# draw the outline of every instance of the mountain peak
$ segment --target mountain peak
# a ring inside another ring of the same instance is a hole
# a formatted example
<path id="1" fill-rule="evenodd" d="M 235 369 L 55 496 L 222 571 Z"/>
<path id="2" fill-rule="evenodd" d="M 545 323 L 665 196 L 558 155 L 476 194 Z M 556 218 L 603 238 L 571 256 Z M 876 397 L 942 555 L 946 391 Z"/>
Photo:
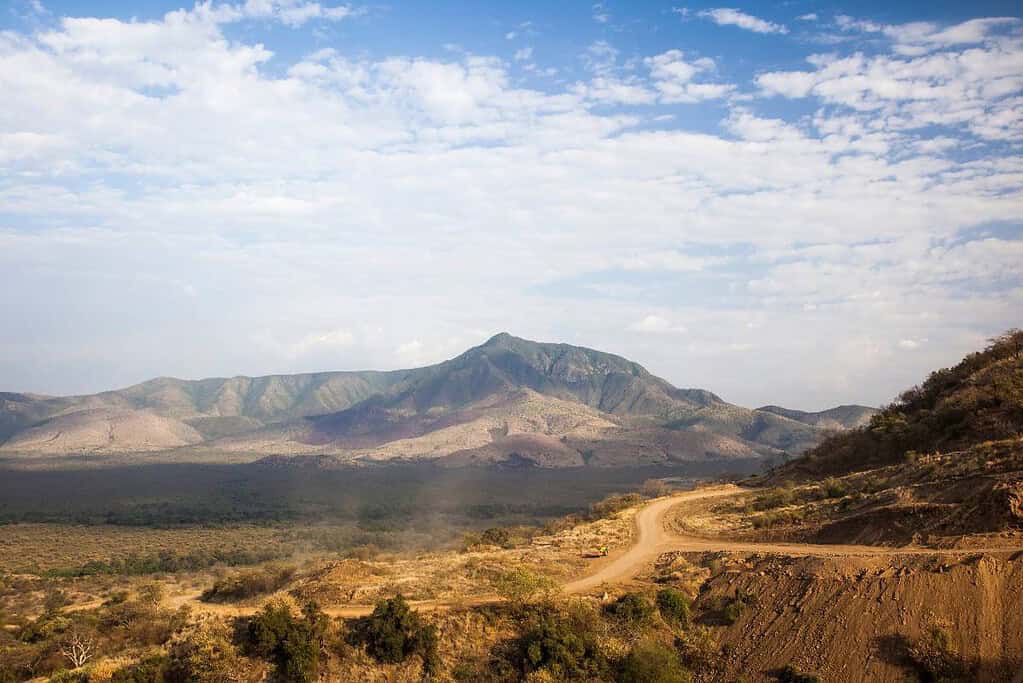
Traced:
<path id="1" fill-rule="evenodd" d="M 493 346 L 498 346 L 513 341 L 528 341 L 515 337 L 507 332 L 499 332 L 487 340 L 482 346 L 486 347 Z"/>

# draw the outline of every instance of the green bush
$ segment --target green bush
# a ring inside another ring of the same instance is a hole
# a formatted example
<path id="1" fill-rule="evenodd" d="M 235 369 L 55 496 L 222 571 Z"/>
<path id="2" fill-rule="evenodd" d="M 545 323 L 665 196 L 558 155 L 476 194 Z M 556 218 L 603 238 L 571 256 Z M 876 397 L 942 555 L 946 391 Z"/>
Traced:
<path id="1" fill-rule="evenodd" d="M 414 655 L 421 656 L 426 672 L 435 669 L 438 660 L 436 627 L 423 622 L 419 614 L 410 608 L 403 596 L 399 594 L 395 597 L 378 603 L 371 615 L 358 625 L 353 634 L 355 640 L 365 646 L 367 654 L 382 663 L 399 663 Z"/>
<path id="2" fill-rule="evenodd" d="M 589 680 L 603 678 L 610 668 L 609 663 L 600 649 L 592 626 L 586 619 L 562 614 L 551 607 L 533 610 L 518 644 L 519 665 L 523 673 L 545 670 L 556 680 L 577 679 Z"/>
<path id="3" fill-rule="evenodd" d="M 823 493 L 828 498 L 841 498 L 847 496 L 851 491 L 846 483 L 833 477 L 829 477 L 822 482 Z"/>
<path id="4" fill-rule="evenodd" d="M 721 609 L 721 615 L 722 619 L 725 623 L 730 625 L 735 623 L 747 606 L 755 603 L 755 597 L 741 589 L 737 589 L 734 596 L 724 599 Z"/>
<path id="5" fill-rule="evenodd" d="M 683 626 L 688 626 L 690 619 L 690 601 L 688 597 L 680 591 L 670 588 L 666 588 L 658 591 L 656 598 L 656 605 L 661 615 L 667 622 Z"/>
<path id="6" fill-rule="evenodd" d="M 164 655 L 153 655 L 145 658 L 136 663 L 117 670 L 111 676 L 110 683 L 163 683 L 167 682 L 166 673 L 169 666 L 169 658 Z"/>
<path id="7" fill-rule="evenodd" d="M 620 620 L 630 623 L 640 623 L 648 621 L 653 613 L 654 607 L 646 597 L 638 593 L 626 593 L 613 602 L 606 606 L 605 610 L 611 615 Z"/>
<path id="8" fill-rule="evenodd" d="M 274 663 L 277 679 L 291 683 L 305 683 L 316 679 L 318 670 L 321 644 L 329 624 L 328 620 L 315 603 L 309 603 L 303 607 L 301 616 L 295 614 L 288 602 L 283 600 L 273 600 L 248 623 L 249 642 L 253 652 Z"/>
<path id="9" fill-rule="evenodd" d="M 499 527 L 485 529 L 480 536 L 480 542 L 484 544 L 498 546 L 504 548 L 511 547 L 511 534 L 507 529 Z"/>
<path id="10" fill-rule="evenodd" d="M 638 643 L 623 660 L 619 668 L 619 675 L 617 679 L 620 683 L 690 683 L 692 679 L 691 675 L 683 666 L 675 650 L 659 642 L 652 640 L 643 640 Z"/>

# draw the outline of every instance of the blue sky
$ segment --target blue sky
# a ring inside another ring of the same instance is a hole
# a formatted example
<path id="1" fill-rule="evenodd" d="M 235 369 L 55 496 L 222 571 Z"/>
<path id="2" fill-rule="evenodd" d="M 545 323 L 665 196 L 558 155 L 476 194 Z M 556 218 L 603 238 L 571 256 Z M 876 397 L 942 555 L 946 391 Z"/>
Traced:
<path id="1" fill-rule="evenodd" d="M 118 387 L 163 374 L 182 377 L 411 366 L 442 360 L 502 330 L 537 339 L 583 344 L 627 355 L 678 385 L 708 388 L 739 404 L 819 408 L 850 401 L 877 405 L 1023 319 L 1023 21 L 1016 3 L 430 3 L 338 4 L 325 0 L 257 0 L 197 4 L 13 1 L 0 15 L 0 232 L 0 389 L 66 394 Z"/>

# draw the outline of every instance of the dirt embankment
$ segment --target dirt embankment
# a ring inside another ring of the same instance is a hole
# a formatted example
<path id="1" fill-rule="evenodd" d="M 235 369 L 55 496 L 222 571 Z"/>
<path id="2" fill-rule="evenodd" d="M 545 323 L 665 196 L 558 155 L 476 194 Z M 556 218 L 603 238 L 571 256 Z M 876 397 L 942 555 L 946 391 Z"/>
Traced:
<path id="1" fill-rule="evenodd" d="M 716 680 L 736 680 L 745 674 L 749 680 L 770 680 L 768 672 L 790 663 L 802 670 L 817 672 L 823 681 L 902 683 L 910 671 L 906 648 L 935 624 L 946 631 L 965 666 L 976 666 L 976 681 L 1023 681 L 1023 614 L 1018 597 L 1023 593 L 1023 559 L 1019 554 L 998 556 L 979 554 L 960 557 L 926 557 L 920 556 L 793 558 L 759 555 L 718 557 L 725 567 L 705 584 L 696 606 L 705 610 L 704 622 L 714 622 L 714 606 L 739 592 L 753 596 L 735 623 L 724 627 L 719 637 L 728 653 Z M 706 562 L 708 557 L 689 555 L 694 562 Z"/>

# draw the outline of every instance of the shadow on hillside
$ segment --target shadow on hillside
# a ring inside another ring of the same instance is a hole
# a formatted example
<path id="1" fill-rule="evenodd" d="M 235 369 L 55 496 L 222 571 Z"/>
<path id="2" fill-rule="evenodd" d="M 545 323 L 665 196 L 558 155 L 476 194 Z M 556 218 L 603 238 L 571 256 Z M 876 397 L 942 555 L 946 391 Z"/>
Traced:
<path id="1" fill-rule="evenodd" d="M 923 641 L 915 642 L 903 634 L 890 634 L 878 638 L 875 642 L 875 652 L 882 661 L 904 668 L 914 674 L 921 683 L 964 683 L 976 681 L 1015 681 L 1023 671 L 1023 658 L 1017 654 L 994 659 L 975 659 L 964 657 L 950 650 L 937 648 Z"/>

